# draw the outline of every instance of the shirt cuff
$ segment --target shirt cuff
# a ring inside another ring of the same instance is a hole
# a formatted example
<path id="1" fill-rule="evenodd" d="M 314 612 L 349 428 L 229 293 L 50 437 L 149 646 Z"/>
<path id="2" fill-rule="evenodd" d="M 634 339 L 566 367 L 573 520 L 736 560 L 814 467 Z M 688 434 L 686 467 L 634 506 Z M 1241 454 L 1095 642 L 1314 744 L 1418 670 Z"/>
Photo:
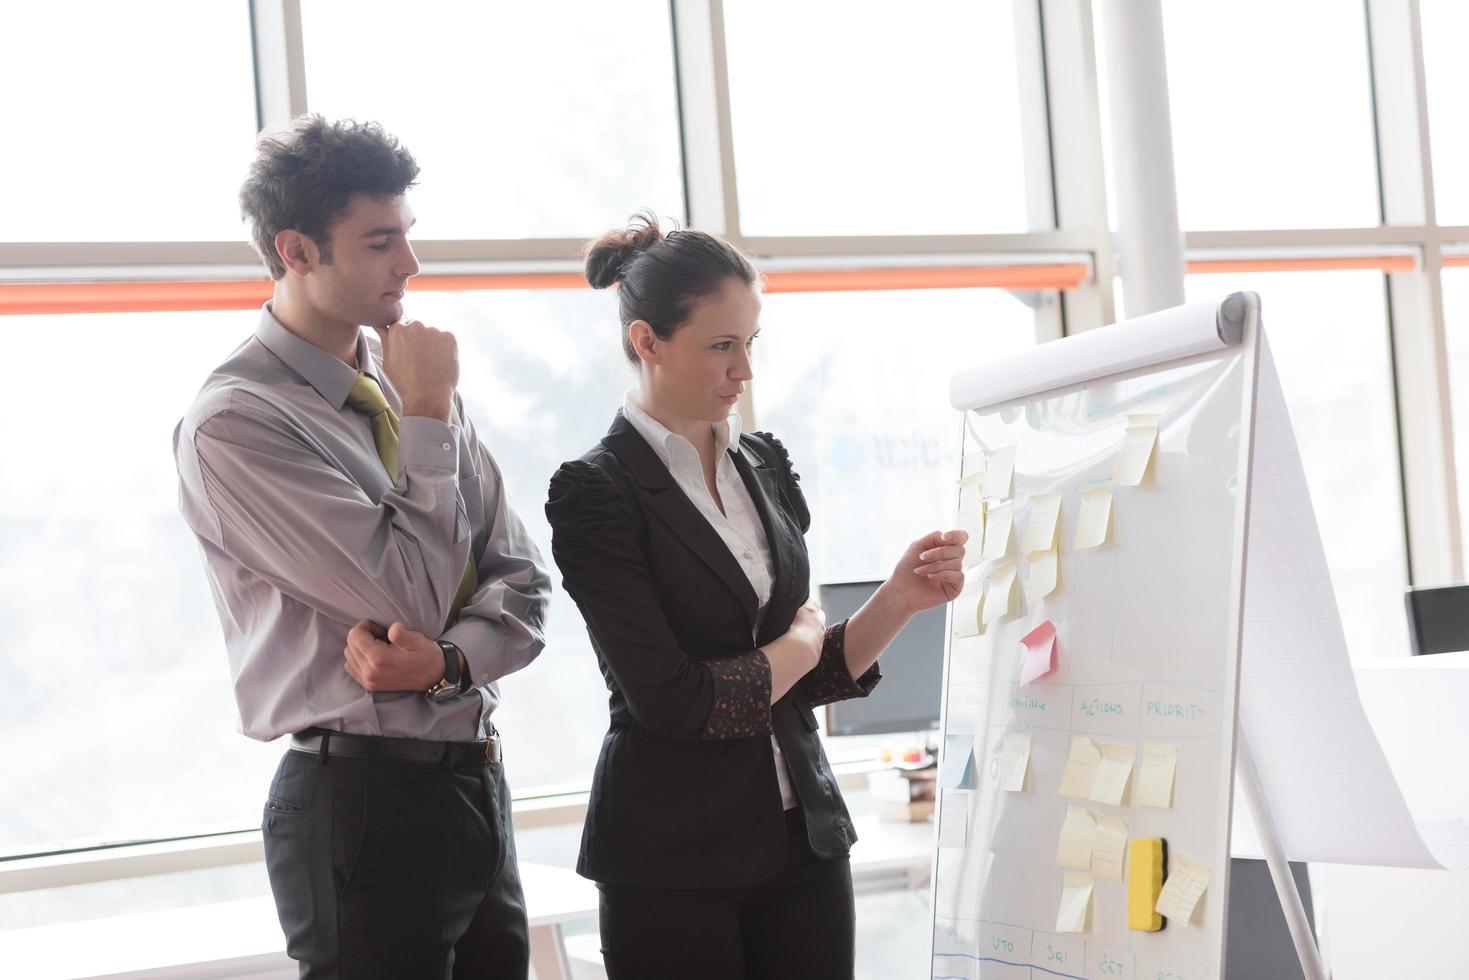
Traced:
<path id="1" fill-rule="evenodd" d="M 420 416 L 407 416 L 400 419 L 398 456 L 400 468 L 431 468 L 457 475 L 458 463 L 458 437 L 457 428 L 437 419 Z"/>
<path id="2" fill-rule="evenodd" d="M 852 679 L 845 657 L 845 628 L 848 622 L 844 620 L 828 629 L 818 665 L 802 679 L 801 684 L 808 705 L 814 707 L 839 701 L 868 696 L 881 680 L 881 669 L 876 661 L 860 677 Z"/>
<path id="3" fill-rule="evenodd" d="M 544 641 L 543 637 L 528 626 L 516 621 L 508 627 L 473 615 L 465 615 L 438 638 L 452 643 L 463 652 L 469 672 L 469 686 L 480 688 L 522 668 L 532 661 L 542 648 Z"/>
<path id="4" fill-rule="evenodd" d="M 770 735 L 772 731 L 770 696 L 772 683 L 770 665 L 764 653 L 757 649 L 741 656 L 702 662 L 702 666 L 708 671 L 713 682 L 713 694 L 709 713 L 700 737 L 709 740 L 726 740 Z"/>

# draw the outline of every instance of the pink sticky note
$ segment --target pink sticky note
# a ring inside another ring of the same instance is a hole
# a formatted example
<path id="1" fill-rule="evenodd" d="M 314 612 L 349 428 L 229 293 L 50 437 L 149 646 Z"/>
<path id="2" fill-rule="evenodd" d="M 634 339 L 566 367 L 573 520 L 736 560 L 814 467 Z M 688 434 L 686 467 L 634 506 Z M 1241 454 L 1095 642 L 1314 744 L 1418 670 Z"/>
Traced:
<path id="1" fill-rule="evenodd" d="M 1056 628 L 1048 619 L 1020 640 L 1024 650 L 1020 680 L 1020 684 L 1026 684 L 1046 676 L 1055 670 L 1055 652 Z"/>

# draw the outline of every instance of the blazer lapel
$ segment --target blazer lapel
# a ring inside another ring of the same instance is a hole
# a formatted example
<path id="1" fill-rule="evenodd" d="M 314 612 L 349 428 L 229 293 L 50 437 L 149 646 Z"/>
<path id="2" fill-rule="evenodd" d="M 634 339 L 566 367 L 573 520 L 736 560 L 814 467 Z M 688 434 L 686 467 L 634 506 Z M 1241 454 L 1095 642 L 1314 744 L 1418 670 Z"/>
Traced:
<path id="1" fill-rule="evenodd" d="M 620 411 L 603 442 L 619 459 L 645 492 L 648 509 L 673 530 L 680 541 L 701 559 L 740 601 L 753 625 L 758 611 L 758 598 L 743 571 L 720 536 L 679 487 L 659 457 Z M 762 521 L 767 519 L 762 508 Z"/>

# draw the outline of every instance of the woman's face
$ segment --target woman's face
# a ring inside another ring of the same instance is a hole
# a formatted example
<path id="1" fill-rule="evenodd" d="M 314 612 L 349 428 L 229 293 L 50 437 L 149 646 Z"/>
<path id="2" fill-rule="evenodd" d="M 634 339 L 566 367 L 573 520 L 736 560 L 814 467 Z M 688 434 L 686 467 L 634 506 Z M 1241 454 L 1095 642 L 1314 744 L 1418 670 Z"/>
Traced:
<path id="1" fill-rule="evenodd" d="M 729 279 L 720 290 L 695 302 L 691 317 L 667 341 L 656 338 L 645 324 L 634 323 L 634 343 L 642 359 L 642 378 L 650 398 L 663 410 L 687 419 L 717 422 L 729 416 L 745 386 L 753 376 L 751 357 L 753 342 L 759 331 L 760 295 L 754 287 L 736 279 Z"/>

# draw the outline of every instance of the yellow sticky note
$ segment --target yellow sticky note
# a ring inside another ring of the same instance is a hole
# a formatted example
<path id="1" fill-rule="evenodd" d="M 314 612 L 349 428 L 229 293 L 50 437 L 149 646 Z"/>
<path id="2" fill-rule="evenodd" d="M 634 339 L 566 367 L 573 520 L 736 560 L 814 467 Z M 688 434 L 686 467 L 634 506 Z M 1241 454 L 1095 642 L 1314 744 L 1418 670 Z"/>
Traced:
<path id="1" fill-rule="evenodd" d="M 1010 498 L 1016 451 L 1016 446 L 1010 446 L 991 450 L 988 454 L 986 462 L 986 473 L 983 485 L 985 498 Z"/>
<path id="2" fill-rule="evenodd" d="M 1010 613 L 1016 573 L 1015 561 L 1007 561 L 994 566 L 988 578 L 988 585 L 984 594 L 981 625 L 986 627 L 993 622 L 1000 620 Z"/>
<path id="3" fill-rule="evenodd" d="M 1171 808 L 1173 800 L 1173 789 L 1177 758 L 1177 747 L 1171 744 L 1145 743 L 1142 750 L 1142 759 L 1136 782 L 1137 805 L 1160 808 Z"/>
<path id="4" fill-rule="evenodd" d="M 1057 586 L 1059 575 L 1059 563 L 1058 554 L 1055 549 L 1045 551 L 1031 552 L 1026 557 L 1026 573 L 1024 581 L 1024 590 L 1027 602 L 1034 603 L 1052 593 Z"/>
<path id="5" fill-rule="evenodd" d="M 1128 918 L 1129 928 L 1136 931 L 1155 932 L 1163 928 L 1163 918 L 1155 910 L 1163 882 L 1163 868 L 1165 856 L 1165 844 L 1161 838 L 1144 838 L 1132 841 L 1129 847 L 1128 894 Z"/>
<path id="6" fill-rule="evenodd" d="M 977 451 L 965 455 L 962 460 L 960 486 L 972 486 L 977 489 L 982 488 L 986 472 L 986 453 L 982 451 Z"/>
<path id="7" fill-rule="evenodd" d="M 1022 547 L 1025 552 L 1045 551 L 1053 547 L 1061 502 L 1060 494 L 1042 494 L 1030 497 L 1030 510 Z"/>
<path id="8" fill-rule="evenodd" d="M 1008 554 L 1013 522 L 1014 504 L 1013 500 L 993 502 L 986 508 L 983 552 L 982 557 L 986 560 L 995 560 L 1004 558 Z"/>
<path id="9" fill-rule="evenodd" d="M 1170 860 L 1172 866 L 1157 901 L 1156 911 L 1166 917 L 1179 923 L 1189 922 L 1208 885 L 1211 873 L 1209 868 L 1181 855 L 1177 855 Z"/>
<path id="10" fill-rule="evenodd" d="M 1104 744 L 1101 748 L 1101 758 L 1088 798 L 1093 801 L 1113 805 L 1122 805 L 1135 759 L 1135 749 L 1131 746 Z"/>
<path id="11" fill-rule="evenodd" d="M 980 615 L 985 580 L 977 575 L 967 576 L 961 595 L 953 601 L 953 635 L 955 639 L 977 636 L 981 631 Z"/>
<path id="12" fill-rule="evenodd" d="M 1129 829 L 1124 822 L 1098 813 L 1095 817 L 1095 828 L 1090 858 L 1090 869 L 1094 875 L 1118 881 L 1123 880 L 1124 867 Z"/>
<path id="13" fill-rule="evenodd" d="M 1086 869 L 1090 868 L 1095 830 L 1094 816 L 1085 808 L 1077 806 L 1068 806 L 1060 833 L 1055 861 L 1059 866 Z"/>
<path id="14" fill-rule="evenodd" d="M 1113 495 L 1111 486 L 1104 486 L 1085 491 L 1080 495 L 1081 503 L 1074 545 L 1075 549 L 1082 550 L 1097 547 L 1107 542 Z"/>
<path id="15" fill-rule="evenodd" d="M 1082 933 L 1087 931 L 1089 907 L 1094 887 L 1094 880 L 1090 872 L 1067 872 L 1063 873 L 1063 889 L 1055 927 L 1057 933 Z"/>
<path id="16" fill-rule="evenodd" d="M 964 848 L 967 844 L 967 837 L 970 815 L 970 791 L 957 789 L 940 789 L 941 801 L 939 816 L 939 832 L 938 847 L 943 848 Z"/>
<path id="17" fill-rule="evenodd" d="M 956 527 L 968 534 L 963 562 L 965 568 L 974 567 L 982 562 L 982 546 L 985 530 L 985 517 L 980 488 L 976 486 L 961 486 L 959 501 L 956 517 Z"/>
<path id="18" fill-rule="evenodd" d="M 1152 457 L 1158 433 L 1159 415 L 1128 415 L 1128 426 L 1114 467 L 1113 484 L 1119 486 L 1138 486 L 1142 481 Z"/>
<path id="19" fill-rule="evenodd" d="M 1000 790 L 1007 792 L 1023 792 L 1031 749 L 1031 736 L 1025 733 L 1009 733 L 1003 737 L 1000 765 Z"/>
<path id="20" fill-rule="evenodd" d="M 1060 795 L 1085 797 L 1090 795 L 1096 774 L 1101 761 L 1101 753 L 1093 742 L 1085 736 L 1072 736 L 1070 749 L 1059 790 Z"/>

